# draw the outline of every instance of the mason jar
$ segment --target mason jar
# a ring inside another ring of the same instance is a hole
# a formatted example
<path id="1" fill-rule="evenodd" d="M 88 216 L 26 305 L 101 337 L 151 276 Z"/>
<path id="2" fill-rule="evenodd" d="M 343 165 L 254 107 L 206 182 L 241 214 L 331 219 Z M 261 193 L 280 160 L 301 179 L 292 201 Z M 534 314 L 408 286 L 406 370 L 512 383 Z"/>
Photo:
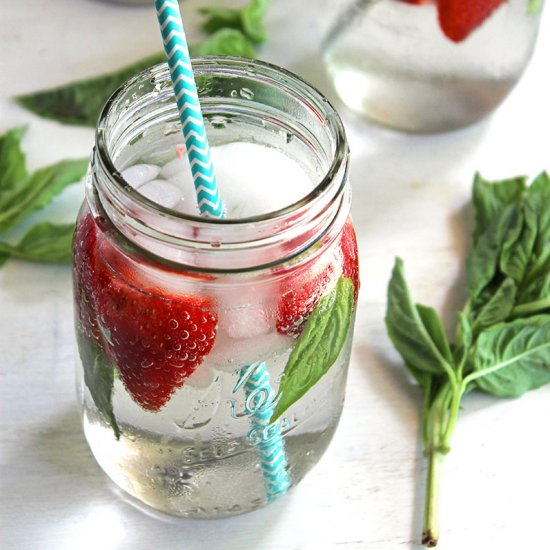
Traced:
<path id="1" fill-rule="evenodd" d="M 327 22 L 323 47 L 324 62 L 335 89 L 345 104 L 356 112 L 384 125 L 407 131 L 426 132 L 448 131 L 470 125 L 484 118 L 498 107 L 520 79 L 531 57 L 538 32 L 542 3 L 535 0 L 512 0 L 492 2 L 437 2 L 430 0 L 349 0 L 328 5 L 324 17 Z M 452 9 L 444 8 L 452 3 Z"/>
<path id="2" fill-rule="evenodd" d="M 356 237 L 350 218 L 349 151 L 341 119 L 324 97 L 300 78 L 284 70 L 262 62 L 235 58 L 196 58 L 193 63 L 210 147 L 240 142 L 260 144 L 295 161 L 315 182 L 309 194 L 275 211 L 244 218 L 211 219 L 161 206 L 136 191 L 122 174 L 136 162 L 160 166 L 171 160 L 183 140 L 168 67 L 160 64 L 137 75 L 112 95 L 100 118 L 86 186 L 86 198 L 79 215 L 74 241 L 74 288 L 76 332 L 78 344 L 78 392 L 85 435 L 96 460 L 111 479 L 125 491 L 143 503 L 176 516 L 212 518 L 244 513 L 277 499 L 299 482 L 321 457 L 334 434 L 343 406 L 359 282 Z M 264 165 L 264 175 L 277 167 Z"/>

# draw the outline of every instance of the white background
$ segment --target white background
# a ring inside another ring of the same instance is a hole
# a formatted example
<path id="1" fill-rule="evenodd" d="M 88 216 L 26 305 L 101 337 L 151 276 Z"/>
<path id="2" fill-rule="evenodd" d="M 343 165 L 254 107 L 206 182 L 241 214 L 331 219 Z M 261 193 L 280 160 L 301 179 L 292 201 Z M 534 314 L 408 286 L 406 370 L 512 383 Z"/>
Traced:
<path id="1" fill-rule="evenodd" d="M 522 174 L 533 176 L 550 165 L 550 83 L 548 77 L 550 50 L 550 16 L 545 18 L 535 56 L 523 80 L 491 120 L 462 131 L 436 136 L 403 135 L 360 121 L 336 102 L 345 122 L 352 151 L 353 213 L 360 243 L 362 285 L 347 400 L 340 427 L 325 457 L 293 493 L 269 507 L 243 517 L 214 521 L 193 521 L 159 517 L 136 509 L 122 499 L 94 462 L 81 431 L 74 393 L 71 279 L 69 266 L 43 266 L 11 261 L 0 272 L 0 547 L 17 550 L 150 548 L 303 550 L 332 548 L 381 550 L 416 549 L 421 527 L 423 461 L 418 443 L 420 391 L 408 382 L 398 356 L 391 348 L 384 330 L 385 290 L 395 254 L 403 257 L 415 299 L 442 310 L 448 326 L 453 326 L 453 311 L 463 303 L 463 264 L 472 217 L 468 207 L 473 173 L 477 170 L 490 179 Z M 445 474 L 441 510 L 441 550 L 544 549 L 549 548 L 550 472 L 550 390 L 549 386 L 517 400 L 500 400 L 473 394 L 465 399 Z M 12 103 L 9 97 L 114 69 L 161 49 L 153 8 L 116 7 L 93 0 L 0 0 L 0 131 L 25 123 L 30 126 L 23 144 L 31 169 L 68 157 L 88 156 L 93 142 L 93 131 L 41 120 Z M 314 18 L 315 2 L 275 0 L 267 18 L 271 37 L 260 56 L 302 74 L 331 95 L 318 58 L 318 37 Z M 74 218 L 83 191 L 77 185 L 39 216 L 68 221 Z M 195 9 L 199 2 L 184 2 L 189 38 L 199 37 Z"/>

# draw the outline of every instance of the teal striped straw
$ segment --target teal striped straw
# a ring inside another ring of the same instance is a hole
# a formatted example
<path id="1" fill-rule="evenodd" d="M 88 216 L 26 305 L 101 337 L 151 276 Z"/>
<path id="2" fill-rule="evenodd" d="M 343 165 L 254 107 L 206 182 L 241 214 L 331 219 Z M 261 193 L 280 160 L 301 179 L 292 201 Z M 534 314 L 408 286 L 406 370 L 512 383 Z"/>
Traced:
<path id="1" fill-rule="evenodd" d="M 224 218 L 224 210 L 211 159 L 209 146 L 181 16 L 177 0 L 155 0 L 155 5 L 177 103 L 188 158 L 192 173 L 200 214 L 206 217 Z M 251 408 L 247 406 L 247 410 L 252 414 L 251 433 L 259 434 L 260 440 L 258 444 L 260 463 L 268 500 L 271 501 L 286 493 L 291 483 L 287 468 L 287 463 L 283 439 L 279 424 L 269 426 L 274 406 L 260 407 L 256 411 L 253 404 Z M 245 398 L 247 404 L 261 394 L 274 397 L 265 363 L 245 367 L 246 372 L 250 369 L 251 373 L 245 385 Z"/>
<path id="2" fill-rule="evenodd" d="M 268 498 L 270 502 L 286 493 L 291 484 L 291 479 L 287 469 L 287 463 L 280 423 L 270 424 L 270 420 L 277 403 L 274 399 L 275 395 L 271 389 L 269 376 L 265 363 L 259 363 L 242 369 L 250 372 L 245 384 L 246 409 L 254 411 L 251 422 L 251 432 L 255 437 L 259 437 L 259 450 L 260 464 Z"/>
<path id="3" fill-rule="evenodd" d="M 223 216 L 223 206 L 211 160 L 210 151 L 196 85 L 178 3 L 177 0 L 155 0 L 155 5 L 177 103 L 188 157 L 192 173 L 199 209 L 203 216 L 219 218 Z"/>

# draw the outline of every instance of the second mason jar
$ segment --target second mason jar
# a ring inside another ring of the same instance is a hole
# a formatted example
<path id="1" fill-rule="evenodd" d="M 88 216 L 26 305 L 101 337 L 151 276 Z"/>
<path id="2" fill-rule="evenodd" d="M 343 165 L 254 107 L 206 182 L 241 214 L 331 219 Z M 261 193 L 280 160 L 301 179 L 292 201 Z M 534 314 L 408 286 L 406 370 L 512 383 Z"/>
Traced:
<path id="1" fill-rule="evenodd" d="M 341 121 L 331 106 L 319 93 L 296 76 L 268 64 L 235 58 L 207 58 L 193 61 L 204 117 L 227 214 L 225 219 L 200 218 L 192 191 L 184 186 L 181 199 L 166 203 L 179 178 L 168 180 L 170 173 L 189 170 L 182 157 L 181 127 L 167 66 L 161 64 L 134 77 L 113 95 L 100 118 L 87 185 L 87 196 L 78 220 L 74 243 L 74 286 L 76 331 L 79 351 L 78 390 L 86 438 L 100 466 L 127 493 L 158 510 L 185 517 L 219 517 L 251 511 L 287 493 L 321 457 L 332 437 L 342 411 L 359 283 L 355 233 L 349 216 L 348 149 Z M 304 179 L 312 184 L 301 196 L 285 201 L 286 193 Z M 249 209 L 257 198 L 268 197 L 262 212 Z M 150 189 L 161 186 L 165 193 L 155 197 Z"/>
<path id="2" fill-rule="evenodd" d="M 500 105 L 521 77 L 533 52 L 539 25 L 542 2 L 519 0 L 484 2 L 469 0 L 457 2 L 426 0 L 348 0 L 341 2 L 327 2 L 323 15 L 326 29 L 323 50 L 323 55 L 327 70 L 340 97 L 354 111 L 380 123 L 402 130 L 421 132 L 436 132 L 452 130 L 470 125 L 486 117 Z"/>

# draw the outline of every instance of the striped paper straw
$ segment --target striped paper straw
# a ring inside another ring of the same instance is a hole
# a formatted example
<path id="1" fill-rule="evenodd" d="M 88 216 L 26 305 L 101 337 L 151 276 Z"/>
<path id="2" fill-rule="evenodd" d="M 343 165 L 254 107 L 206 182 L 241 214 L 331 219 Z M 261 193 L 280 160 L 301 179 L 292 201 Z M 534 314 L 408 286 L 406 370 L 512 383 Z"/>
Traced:
<path id="1" fill-rule="evenodd" d="M 155 5 L 177 103 L 188 157 L 192 173 L 199 209 L 202 215 L 208 217 L 223 217 L 223 206 L 211 160 L 210 151 L 196 85 L 178 3 L 177 0 L 155 0 Z"/>
<path id="2" fill-rule="evenodd" d="M 255 366 L 251 365 L 242 370 L 251 370 L 245 385 L 246 409 L 254 411 L 251 422 L 252 432 L 255 437 L 259 437 L 259 449 L 260 463 L 268 500 L 272 501 L 286 493 L 291 484 L 291 479 L 287 469 L 287 461 L 279 422 L 271 425 L 270 420 L 277 402 L 273 400 L 274 394 L 270 384 L 269 376 L 265 363 L 260 363 Z M 258 403 L 253 403 L 256 399 L 265 405 L 257 407 Z"/>
<path id="3" fill-rule="evenodd" d="M 211 159 L 209 146 L 184 30 L 177 0 L 155 0 L 155 5 L 177 103 L 187 154 L 193 177 L 198 206 L 201 214 L 206 217 L 220 218 L 224 217 L 224 210 Z M 279 425 L 270 426 L 269 422 L 273 412 L 273 406 L 265 410 L 259 410 L 252 415 L 252 432 L 260 434 L 259 450 L 260 464 L 266 487 L 268 501 L 272 501 L 286 492 L 290 485 L 290 477 L 286 470 L 287 464 L 283 440 Z M 269 397 L 273 395 L 265 362 L 254 366 L 245 367 L 246 370 L 255 368 L 245 384 L 245 397 L 247 401 L 260 392 L 266 392 Z"/>

